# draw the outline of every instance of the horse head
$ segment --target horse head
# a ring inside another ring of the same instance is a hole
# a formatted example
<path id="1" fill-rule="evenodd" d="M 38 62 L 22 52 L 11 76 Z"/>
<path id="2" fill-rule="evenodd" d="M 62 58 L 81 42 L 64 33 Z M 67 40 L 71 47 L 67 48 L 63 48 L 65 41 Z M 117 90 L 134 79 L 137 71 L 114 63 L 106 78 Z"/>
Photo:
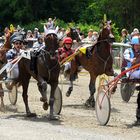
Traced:
<path id="1" fill-rule="evenodd" d="M 45 25 L 44 27 L 45 35 L 44 39 L 45 43 L 45 47 L 46 45 L 45 49 L 50 55 L 52 58 L 56 55 L 56 52 L 59 47 L 58 42 L 57 34 L 58 28 L 57 28 L 54 30 L 48 29 L 50 30 L 46 29 Z"/>
<path id="2" fill-rule="evenodd" d="M 107 39 L 110 43 L 115 42 L 115 38 L 113 34 L 112 27 L 112 22 L 111 21 L 107 21 L 102 23 L 103 24 L 102 29 L 100 33 L 100 36 L 99 36 L 101 40 Z"/>
<path id="3" fill-rule="evenodd" d="M 80 40 L 80 38 L 78 33 L 76 29 L 74 28 L 70 28 L 70 30 L 67 34 L 67 36 L 72 38 L 72 40 L 76 40 L 78 43 Z"/>

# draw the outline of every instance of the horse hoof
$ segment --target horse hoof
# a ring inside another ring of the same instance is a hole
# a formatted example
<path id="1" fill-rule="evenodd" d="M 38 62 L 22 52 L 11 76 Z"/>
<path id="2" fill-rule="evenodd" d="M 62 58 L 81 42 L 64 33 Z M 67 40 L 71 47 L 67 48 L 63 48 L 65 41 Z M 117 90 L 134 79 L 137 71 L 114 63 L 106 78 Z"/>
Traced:
<path id="1" fill-rule="evenodd" d="M 89 108 L 90 106 L 90 104 L 89 103 L 85 103 L 85 106 Z"/>
<path id="2" fill-rule="evenodd" d="M 47 102 L 46 101 L 43 105 L 43 109 L 46 110 L 48 110 L 48 106 L 49 106 Z"/>
<path id="3" fill-rule="evenodd" d="M 70 96 L 70 92 L 67 92 L 66 95 L 68 98 Z"/>
<path id="4" fill-rule="evenodd" d="M 87 107 L 91 107 L 94 108 L 95 106 L 95 101 L 93 100 L 88 99 L 85 103 L 86 108 Z"/>
<path id="5" fill-rule="evenodd" d="M 140 120 L 138 120 L 136 121 L 131 125 L 136 126 L 140 126 Z"/>
<path id="6" fill-rule="evenodd" d="M 50 115 L 49 118 L 49 120 L 59 120 L 61 118 L 57 115 Z"/>
<path id="7" fill-rule="evenodd" d="M 46 102 L 47 100 L 47 98 L 40 97 L 40 101 L 42 102 Z"/>
<path id="8" fill-rule="evenodd" d="M 27 117 L 36 117 L 37 116 L 36 113 L 29 113 L 28 112 Z"/>

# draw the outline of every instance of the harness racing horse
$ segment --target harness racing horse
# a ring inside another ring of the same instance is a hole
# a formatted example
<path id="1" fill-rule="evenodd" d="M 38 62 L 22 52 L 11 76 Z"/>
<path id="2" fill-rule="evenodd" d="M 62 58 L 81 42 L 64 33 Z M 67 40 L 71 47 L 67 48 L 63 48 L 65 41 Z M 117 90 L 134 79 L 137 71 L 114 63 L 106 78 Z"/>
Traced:
<path id="1" fill-rule="evenodd" d="M 99 35 L 99 37 L 97 41 L 94 45 L 90 47 L 90 51 L 92 55 L 88 58 L 87 55 L 79 51 L 79 52 L 71 62 L 70 79 L 70 85 L 66 94 L 66 96 L 70 96 L 71 93 L 73 89 L 73 82 L 78 71 L 78 66 L 81 66 L 89 72 L 90 76 L 90 81 L 89 86 L 90 96 L 88 100 L 87 100 L 85 105 L 94 107 L 95 105 L 94 95 L 95 91 L 95 84 L 97 76 L 102 74 L 104 73 L 109 76 L 110 76 L 114 75 L 113 68 L 112 70 L 113 61 L 111 53 L 110 36 L 110 29 L 109 29 L 106 27 L 104 27 L 101 31 Z"/>
<path id="2" fill-rule="evenodd" d="M 31 112 L 29 108 L 28 101 L 28 95 L 27 95 L 30 77 L 33 76 L 33 78 L 37 80 L 38 84 L 38 88 L 42 96 L 40 99 L 43 103 L 43 107 L 45 111 L 46 110 L 48 109 L 48 105 L 50 105 L 50 119 L 56 118 L 55 117 L 53 113 L 55 111 L 53 110 L 54 98 L 55 91 L 58 85 L 58 79 L 60 70 L 60 66 L 57 59 L 56 52 L 59 46 L 58 47 L 58 42 L 56 34 L 56 31 L 51 32 L 53 33 L 47 31 L 46 27 L 45 30 L 46 35 L 44 39 L 45 43 L 45 48 L 40 50 L 38 56 L 37 54 L 36 63 L 36 72 L 32 71 L 31 71 L 30 67 L 31 63 L 31 60 L 23 58 L 20 60 L 19 65 L 19 77 L 15 83 L 15 84 L 20 83 L 21 86 L 22 84 L 23 91 L 22 95 L 26 110 L 26 113 L 28 117 L 36 116 L 36 114 Z M 47 91 L 47 84 L 50 84 L 51 88 L 50 99 L 48 104 L 47 97 L 46 93 Z"/>
<path id="3" fill-rule="evenodd" d="M 70 30 L 66 31 L 66 35 L 65 35 L 60 39 L 59 40 L 59 46 L 62 47 L 63 45 L 63 39 L 66 37 L 70 37 L 73 39 L 71 40 L 76 40 L 77 43 L 81 41 L 78 33 L 76 29 L 74 28 L 70 28 L 68 29 Z M 75 46 L 79 45 L 75 43 L 72 45 L 77 45 Z M 73 48 L 75 48 L 74 46 Z"/>
<path id="4" fill-rule="evenodd" d="M 70 28 L 70 30 L 67 34 L 67 37 L 71 37 L 73 39 L 71 40 L 76 40 L 78 43 L 80 40 L 80 38 L 78 33 L 76 29 L 74 28 Z"/>
<path id="5" fill-rule="evenodd" d="M 5 30 L 7 30 L 7 34 L 5 36 L 5 40 L 4 44 L 0 47 L 0 70 L 2 68 L 3 64 L 5 64 L 7 62 L 6 57 L 6 53 L 10 48 L 10 37 L 11 35 L 9 30 L 8 29 L 9 28 L 5 28 Z M 4 95 L 4 91 L 2 85 L 2 83 L 0 83 L 0 92 L 1 104 L 0 109 L 3 110 L 4 110 L 4 100 L 3 102 Z M 1 73 L 0 78 L 1 81 L 3 79 L 3 75 Z"/>

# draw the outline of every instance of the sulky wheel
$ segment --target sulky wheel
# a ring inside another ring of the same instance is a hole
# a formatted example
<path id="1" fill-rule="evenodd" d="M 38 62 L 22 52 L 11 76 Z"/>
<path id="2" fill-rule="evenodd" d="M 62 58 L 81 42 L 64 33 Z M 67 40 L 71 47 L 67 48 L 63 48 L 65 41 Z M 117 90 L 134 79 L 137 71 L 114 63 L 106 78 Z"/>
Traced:
<path id="1" fill-rule="evenodd" d="M 8 91 L 9 99 L 11 104 L 14 105 L 16 104 L 17 100 L 18 93 L 17 86 L 15 85 L 13 85 L 12 89 Z"/>
<path id="2" fill-rule="evenodd" d="M 105 93 L 107 92 L 103 89 L 100 89 L 98 92 L 98 94 L 96 100 L 95 108 L 96 114 L 97 119 L 101 126 L 102 125 L 106 125 L 108 122 L 110 117 L 111 107 L 110 102 L 110 98 L 108 97 L 108 93 Z"/>
<path id="3" fill-rule="evenodd" d="M 127 102 L 131 99 L 130 98 L 134 93 L 135 88 L 135 84 L 130 82 L 131 83 L 121 83 L 120 89 L 121 95 L 123 101 Z"/>
<path id="4" fill-rule="evenodd" d="M 58 115 L 61 113 L 62 105 L 62 93 L 59 87 L 57 87 L 55 91 L 54 100 L 54 107 L 53 105 L 54 109 L 54 113 Z M 48 94 L 48 100 L 50 97 L 50 86 L 47 94 Z"/>

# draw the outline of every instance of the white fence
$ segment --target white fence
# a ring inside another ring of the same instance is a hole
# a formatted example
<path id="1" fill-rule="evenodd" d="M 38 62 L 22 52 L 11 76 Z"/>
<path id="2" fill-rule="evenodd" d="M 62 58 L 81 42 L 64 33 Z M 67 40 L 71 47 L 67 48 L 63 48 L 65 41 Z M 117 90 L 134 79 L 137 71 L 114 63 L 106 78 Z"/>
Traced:
<path id="1" fill-rule="evenodd" d="M 123 56 L 123 53 L 126 48 L 131 47 L 131 45 L 130 44 L 126 44 L 122 43 L 114 42 L 112 46 L 113 50 L 112 49 L 113 54 L 111 55 L 113 55 L 114 67 L 117 68 L 121 68 Z"/>

